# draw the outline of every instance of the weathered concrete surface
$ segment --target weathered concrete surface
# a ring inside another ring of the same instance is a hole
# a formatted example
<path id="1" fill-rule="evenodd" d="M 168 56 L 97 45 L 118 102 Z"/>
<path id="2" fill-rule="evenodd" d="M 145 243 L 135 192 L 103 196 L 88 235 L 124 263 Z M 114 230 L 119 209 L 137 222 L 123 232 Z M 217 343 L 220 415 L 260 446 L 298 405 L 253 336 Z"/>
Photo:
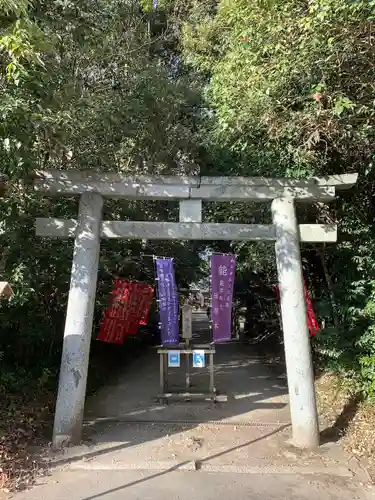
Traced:
<path id="1" fill-rule="evenodd" d="M 313 448 L 319 445 L 319 431 L 317 407 L 315 395 L 314 376 L 307 318 L 299 237 L 298 224 L 294 199 L 290 198 L 276 199 L 271 204 L 273 220 L 276 230 L 276 241 L 275 248 L 280 296 L 281 313 L 284 336 L 285 354 L 289 392 L 293 440 L 294 444 L 302 448 Z"/>
<path id="2" fill-rule="evenodd" d="M 353 185 L 356 179 L 355 174 L 350 174 L 319 179 L 294 180 L 290 179 L 231 177 L 204 177 L 143 176 L 131 177 L 118 174 L 96 173 L 70 170 L 66 171 L 47 170 L 38 172 L 34 185 L 36 191 L 49 195 L 75 195 L 90 192 L 99 193 L 103 196 L 111 198 L 164 200 L 177 199 L 202 199 L 214 201 L 260 201 L 271 200 L 277 197 L 292 196 L 298 199 L 330 201 L 335 198 L 335 186 L 343 188 L 346 184 Z"/>
<path id="3" fill-rule="evenodd" d="M 293 475 L 257 475 L 184 472 L 171 470 L 162 472 L 112 471 L 89 471 L 62 472 L 49 479 L 43 484 L 30 491 L 16 495 L 14 500 L 123 500 L 164 500 L 168 499 L 191 500 L 226 500 L 230 499 L 243 500 L 318 500 L 369 500 L 373 498 L 373 492 L 346 480 L 317 477 L 308 477 Z"/>
<path id="4" fill-rule="evenodd" d="M 269 428 L 210 425 L 132 424 L 115 423 L 104 426 L 96 426 L 91 443 L 67 451 L 54 457 L 55 466 L 73 470 L 167 470 L 174 467 L 193 471 L 277 474 L 295 474 L 314 475 L 321 474 L 366 480 L 355 462 L 346 463 L 346 457 L 337 446 L 325 446 L 318 452 L 304 452 L 297 450 L 288 444 L 290 433 L 287 428 L 276 426 Z"/>
<path id="5" fill-rule="evenodd" d="M 101 225 L 100 234 L 102 238 L 119 239 L 175 240 L 211 240 L 216 239 L 234 241 L 272 241 L 276 239 L 275 227 L 271 225 L 249 224 L 200 223 L 193 220 L 198 218 L 200 215 L 191 210 L 190 220 L 184 220 L 179 223 L 171 222 L 110 221 L 103 221 Z M 36 235 L 44 237 L 73 238 L 77 232 L 78 221 L 74 219 L 42 218 L 36 218 Z M 337 224 L 302 224 L 298 226 L 301 242 L 337 242 Z M 202 200 L 185 200 L 180 203 L 196 202 Z M 188 219 L 186 212 L 182 217 Z"/>
<path id="6" fill-rule="evenodd" d="M 59 381 L 59 386 L 55 414 L 53 437 L 53 444 L 56 448 L 69 443 L 76 444 L 80 442 L 85 400 L 94 309 L 99 260 L 100 242 L 100 226 L 103 198 L 97 193 L 86 193 L 81 196 L 79 207 L 79 218 L 74 246 L 74 250 L 68 303 L 66 317 Z"/>

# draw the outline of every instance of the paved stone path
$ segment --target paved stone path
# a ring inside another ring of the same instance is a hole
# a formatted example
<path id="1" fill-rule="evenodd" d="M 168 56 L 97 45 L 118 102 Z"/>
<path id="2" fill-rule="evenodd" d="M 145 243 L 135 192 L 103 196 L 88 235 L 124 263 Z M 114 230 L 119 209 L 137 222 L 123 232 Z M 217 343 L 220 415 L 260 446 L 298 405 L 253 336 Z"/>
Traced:
<path id="1" fill-rule="evenodd" d="M 57 473 L 50 480 L 28 492 L 16 495 L 15 500 L 121 500 L 198 500 L 373 500 L 373 493 L 365 488 L 361 488 L 349 481 L 335 478 L 313 477 L 309 478 L 297 475 L 260 475 L 204 473 L 171 471 L 155 472 L 125 471 L 71 471 Z"/>

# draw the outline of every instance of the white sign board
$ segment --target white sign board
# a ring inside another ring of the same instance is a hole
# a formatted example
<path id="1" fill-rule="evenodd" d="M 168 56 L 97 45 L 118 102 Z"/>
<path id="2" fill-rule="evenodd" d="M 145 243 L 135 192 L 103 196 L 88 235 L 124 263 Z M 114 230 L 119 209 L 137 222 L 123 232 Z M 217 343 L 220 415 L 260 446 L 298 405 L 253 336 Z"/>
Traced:
<path id="1" fill-rule="evenodd" d="M 180 367 L 180 352 L 178 351 L 168 351 L 168 367 Z"/>
<path id="2" fill-rule="evenodd" d="M 182 308 L 182 337 L 185 339 L 191 339 L 192 337 L 192 313 L 193 309 L 192 306 L 188 305 L 184 305 Z"/>
<path id="3" fill-rule="evenodd" d="M 194 350 L 193 353 L 193 367 L 200 368 L 204 368 L 205 364 L 205 355 L 204 350 Z"/>

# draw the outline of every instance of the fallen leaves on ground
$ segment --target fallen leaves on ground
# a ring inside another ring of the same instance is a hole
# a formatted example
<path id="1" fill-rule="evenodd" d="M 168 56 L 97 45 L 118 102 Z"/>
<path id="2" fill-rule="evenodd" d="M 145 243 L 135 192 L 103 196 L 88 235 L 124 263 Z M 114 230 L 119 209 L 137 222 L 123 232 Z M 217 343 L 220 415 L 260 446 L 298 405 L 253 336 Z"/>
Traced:
<path id="1" fill-rule="evenodd" d="M 368 400 L 362 400 L 359 396 L 348 383 L 344 382 L 336 375 L 331 373 L 322 375 L 316 382 L 317 395 L 319 411 L 323 419 L 326 426 L 331 427 L 331 430 L 337 433 L 345 449 L 360 460 L 366 468 L 373 481 L 375 481 L 375 402 Z"/>
<path id="2" fill-rule="evenodd" d="M 50 427 L 50 418 L 53 399 L 52 395 L 43 395 L 43 404 L 36 402 L 29 404 L 7 399 L 0 408 L 0 490 L 7 492 L 19 491 L 26 488 L 34 483 L 37 477 L 46 473 L 46 467 L 42 460 L 40 451 L 48 443 L 44 436 L 46 429 Z"/>
<path id="3" fill-rule="evenodd" d="M 349 425 L 345 445 L 353 454 L 359 458 L 366 460 L 368 471 L 374 482 L 375 480 L 375 402 L 365 401 L 360 406 L 355 416 Z"/>

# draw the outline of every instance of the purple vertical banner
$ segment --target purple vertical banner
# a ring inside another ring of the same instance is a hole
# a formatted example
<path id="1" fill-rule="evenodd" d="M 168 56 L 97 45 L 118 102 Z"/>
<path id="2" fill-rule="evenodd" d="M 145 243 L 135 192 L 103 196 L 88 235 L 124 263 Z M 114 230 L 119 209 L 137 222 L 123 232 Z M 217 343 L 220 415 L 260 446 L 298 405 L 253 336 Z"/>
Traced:
<path id="1" fill-rule="evenodd" d="M 233 288 L 235 275 L 236 261 L 235 255 L 227 254 L 215 254 L 211 256 L 211 288 L 212 300 L 211 315 L 213 334 L 213 343 L 225 342 L 231 340 L 232 312 Z"/>
<path id="2" fill-rule="evenodd" d="M 174 267 L 172 258 L 161 259 L 157 258 L 155 260 L 156 267 L 159 307 L 161 338 L 161 344 L 164 346 L 179 344 L 179 324 L 178 319 L 179 307 L 177 289 L 175 279 Z"/>

